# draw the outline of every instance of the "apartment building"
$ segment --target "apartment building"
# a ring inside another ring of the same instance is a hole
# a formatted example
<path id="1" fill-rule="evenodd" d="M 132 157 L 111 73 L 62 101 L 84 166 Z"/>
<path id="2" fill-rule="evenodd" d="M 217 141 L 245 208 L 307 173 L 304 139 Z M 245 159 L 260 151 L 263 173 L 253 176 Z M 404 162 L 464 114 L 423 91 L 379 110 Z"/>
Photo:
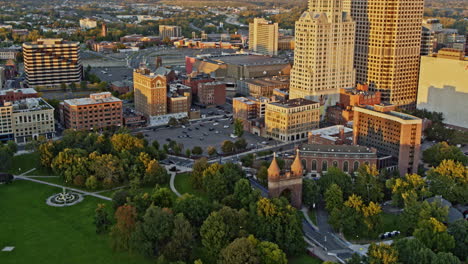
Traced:
<path id="1" fill-rule="evenodd" d="M 249 49 L 255 52 L 260 53 L 266 55 L 277 55 L 278 49 L 278 23 L 274 23 L 266 20 L 262 18 L 254 18 L 253 22 L 249 24 Z"/>
<path id="2" fill-rule="evenodd" d="M 134 94 L 135 108 L 137 111 L 142 113 L 146 116 L 152 116 L 165 115 L 167 112 L 167 88 L 166 77 L 161 75 L 157 75 L 149 71 L 148 69 L 141 68 L 134 71 L 133 75 L 134 87 Z"/>

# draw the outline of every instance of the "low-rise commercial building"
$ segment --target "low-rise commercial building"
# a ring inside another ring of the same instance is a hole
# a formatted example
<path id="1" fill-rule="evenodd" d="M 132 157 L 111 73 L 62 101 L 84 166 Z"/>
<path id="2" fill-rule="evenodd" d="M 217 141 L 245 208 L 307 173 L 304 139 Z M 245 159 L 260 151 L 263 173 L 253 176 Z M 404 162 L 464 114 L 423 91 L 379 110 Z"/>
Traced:
<path id="1" fill-rule="evenodd" d="M 274 89 L 289 89 L 289 76 L 280 77 L 263 78 L 251 79 L 245 81 L 246 85 L 247 85 L 250 96 L 257 97 L 272 97 Z"/>
<path id="2" fill-rule="evenodd" d="M 4 141 L 13 140 L 18 143 L 26 143 L 33 140 L 37 140 L 41 137 L 45 137 L 46 139 L 50 139 L 54 137 L 55 133 L 54 108 L 41 98 L 28 98 L 17 101 L 0 103 L 0 141 Z"/>
<path id="3" fill-rule="evenodd" d="M 65 128 L 77 130 L 96 130 L 108 127 L 114 126 L 118 127 L 122 126 L 123 111 L 122 106 L 122 100 L 112 96 L 110 92 L 104 92 L 102 93 L 91 94 L 89 98 L 81 98 L 65 100 L 61 106 L 61 115 Z"/>
<path id="4" fill-rule="evenodd" d="M 353 133 L 351 128 L 346 127 L 342 125 L 337 125 L 313 130 L 308 134 L 308 144 L 331 145 L 335 145 L 352 144 L 353 140 Z"/>
<path id="5" fill-rule="evenodd" d="M 83 29 L 89 29 L 96 28 L 97 26 L 97 21 L 95 19 L 87 18 L 83 18 L 85 19 L 80 19 L 79 24 L 80 22 L 80 27 Z"/>
<path id="6" fill-rule="evenodd" d="M 187 96 L 180 95 L 176 93 L 173 93 L 168 95 L 168 100 L 167 98 L 168 106 L 168 113 L 172 114 L 177 113 L 188 113 L 190 110 L 191 103 L 190 102 L 190 98 Z"/>
<path id="7" fill-rule="evenodd" d="M 0 60 L 15 60 L 17 57 L 19 53 L 19 51 L 15 49 L 7 48 L 0 48 Z"/>
<path id="8" fill-rule="evenodd" d="M 5 102 L 10 101 L 8 102 L 19 101 L 28 98 L 36 98 L 38 97 L 38 93 L 32 88 L 25 88 L 21 89 L 16 89 L 0 90 L 0 104 L 2 104 Z"/>
<path id="9" fill-rule="evenodd" d="M 199 83 L 198 86 L 198 95 L 199 103 L 206 106 L 217 105 L 224 105 L 226 102 L 226 85 L 225 83 L 217 82 L 209 82 L 205 83 Z"/>
<path id="10" fill-rule="evenodd" d="M 309 131 L 313 129 L 318 128 L 320 119 L 320 103 L 300 98 L 299 98 L 281 102 L 273 102 L 266 104 L 265 121 L 267 136 L 281 141 L 288 142 L 306 139 Z"/>
<path id="11" fill-rule="evenodd" d="M 417 173 L 420 157 L 420 150 L 422 131 L 422 119 L 399 112 L 394 111 L 397 106 L 389 105 L 374 105 L 376 106 L 354 107 L 353 136 L 353 144 L 376 148 L 379 153 L 386 154 L 398 159 L 398 169 L 401 176 L 407 173 Z"/>

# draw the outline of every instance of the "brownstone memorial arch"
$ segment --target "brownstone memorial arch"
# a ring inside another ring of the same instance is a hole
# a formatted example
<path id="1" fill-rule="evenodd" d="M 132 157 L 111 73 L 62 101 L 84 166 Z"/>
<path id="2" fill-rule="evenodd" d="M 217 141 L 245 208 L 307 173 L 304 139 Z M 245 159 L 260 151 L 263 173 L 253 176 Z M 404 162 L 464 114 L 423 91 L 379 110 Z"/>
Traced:
<path id="1" fill-rule="evenodd" d="M 291 193 L 291 205 L 299 209 L 301 208 L 302 204 L 302 185 L 303 167 L 300 158 L 299 150 L 298 150 L 294 161 L 291 166 L 290 170 L 282 172 L 278 165 L 276 158 L 276 152 L 274 155 L 273 160 L 268 169 L 268 189 L 270 198 L 275 198 L 280 197 L 283 192 L 288 191 Z"/>

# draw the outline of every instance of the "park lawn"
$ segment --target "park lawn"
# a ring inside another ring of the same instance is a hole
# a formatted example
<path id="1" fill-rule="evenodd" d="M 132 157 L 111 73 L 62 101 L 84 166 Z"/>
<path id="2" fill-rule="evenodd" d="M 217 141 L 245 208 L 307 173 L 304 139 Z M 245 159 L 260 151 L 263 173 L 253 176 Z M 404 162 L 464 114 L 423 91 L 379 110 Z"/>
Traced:
<path id="1" fill-rule="evenodd" d="M 42 176 L 46 176 L 53 175 L 53 173 L 47 169 L 40 166 L 40 158 L 39 153 L 35 152 L 33 153 L 26 154 L 15 156 L 13 157 L 11 167 L 8 172 L 15 175 L 21 174 L 35 168 L 35 170 L 26 175 Z"/>
<path id="2" fill-rule="evenodd" d="M 320 259 L 312 257 L 306 254 L 303 255 L 299 257 L 293 258 L 288 260 L 288 264 L 321 264 L 322 262 Z"/>
<path id="3" fill-rule="evenodd" d="M 398 230 L 396 231 L 400 231 L 400 215 L 396 214 L 382 213 L 382 220 L 383 228 L 383 232 L 388 232 Z"/>
<path id="4" fill-rule="evenodd" d="M 106 203 L 110 209 L 110 202 L 87 196 L 83 202 L 70 207 L 61 208 L 51 207 L 45 204 L 45 200 L 51 195 L 60 191 L 61 189 L 32 182 L 18 180 L 9 185 L 0 185 L 0 205 L 1 211 L 0 224 L 1 228 L 0 235 L 0 249 L 6 246 L 15 246 L 14 252 L 0 252 L 0 264 L 22 264 L 37 263 L 60 264 L 66 263 L 75 264 L 83 263 L 118 264 L 143 264 L 152 262 L 138 255 L 132 255 L 126 252 L 115 252 L 111 249 L 108 235 L 96 235 L 93 223 L 94 211 L 98 203 Z"/>
<path id="5" fill-rule="evenodd" d="M 174 183 L 175 188 L 180 194 L 184 194 L 186 193 L 194 195 L 206 200 L 208 200 L 208 198 L 207 194 L 201 191 L 194 189 L 190 182 L 190 174 L 188 173 L 182 173 L 176 175 Z"/>

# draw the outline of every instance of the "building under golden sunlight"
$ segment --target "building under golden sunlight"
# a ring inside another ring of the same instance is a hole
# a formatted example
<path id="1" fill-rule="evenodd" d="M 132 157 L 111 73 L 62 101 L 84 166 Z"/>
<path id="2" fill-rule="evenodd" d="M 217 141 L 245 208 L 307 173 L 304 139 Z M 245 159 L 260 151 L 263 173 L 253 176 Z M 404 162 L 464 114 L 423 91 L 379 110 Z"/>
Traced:
<path id="1" fill-rule="evenodd" d="M 278 47 L 278 23 L 274 23 L 266 20 L 262 18 L 254 18 L 253 22 L 249 24 L 249 49 L 256 52 L 266 55 L 277 55 Z"/>
<path id="2" fill-rule="evenodd" d="M 379 153 L 393 156 L 398 162 L 399 173 L 403 176 L 407 173 L 417 173 L 420 156 L 420 148 L 422 132 L 422 119 L 399 112 L 394 111 L 397 106 L 380 104 L 382 105 L 360 107 L 354 106 L 353 140 L 354 144 L 359 145 L 376 148 Z"/>
<path id="3" fill-rule="evenodd" d="M 351 10 L 351 15 L 356 24 L 355 56 L 354 63 L 356 70 L 356 82 L 369 84 L 370 88 L 382 92 L 382 102 L 410 108 L 414 108 L 416 102 L 418 85 L 420 52 L 423 14 L 424 10 L 424 0 L 345 0 L 345 6 Z"/>
<path id="4" fill-rule="evenodd" d="M 301 98 L 298 98 L 282 102 L 274 102 L 266 104 L 265 118 L 266 134 L 267 136 L 281 141 L 288 142 L 307 139 L 308 132 L 313 129 L 318 128 L 320 117 L 320 103 Z"/>
<path id="5" fill-rule="evenodd" d="M 134 93 L 135 109 L 140 112 L 147 116 L 152 116 L 165 115 L 167 112 L 167 90 L 166 77 L 152 73 L 147 69 L 142 68 L 135 70 L 133 75 L 134 87 Z"/>

